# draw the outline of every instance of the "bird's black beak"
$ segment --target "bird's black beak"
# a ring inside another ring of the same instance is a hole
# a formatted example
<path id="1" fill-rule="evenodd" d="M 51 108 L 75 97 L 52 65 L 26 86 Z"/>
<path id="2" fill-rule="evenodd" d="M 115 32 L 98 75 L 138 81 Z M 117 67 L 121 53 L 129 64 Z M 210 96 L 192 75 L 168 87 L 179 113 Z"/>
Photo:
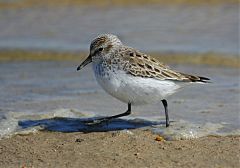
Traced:
<path id="1" fill-rule="evenodd" d="M 92 58 L 90 54 L 77 68 L 77 72 L 78 71 L 80 70 L 88 64 L 92 62 Z"/>

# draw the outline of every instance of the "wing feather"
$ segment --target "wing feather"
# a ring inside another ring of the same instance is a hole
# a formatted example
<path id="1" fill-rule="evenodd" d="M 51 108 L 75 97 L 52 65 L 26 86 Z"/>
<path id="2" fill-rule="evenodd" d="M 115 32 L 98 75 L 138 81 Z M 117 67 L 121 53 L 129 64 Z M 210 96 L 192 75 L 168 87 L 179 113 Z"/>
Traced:
<path id="1" fill-rule="evenodd" d="M 117 52 L 120 53 L 122 57 L 124 62 L 127 62 L 126 66 L 124 66 L 124 70 L 128 73 L 134 76 L 139 76 L 149 78 L 155 78 L 161 80 L 170 80 L 188 82 L 207 82 L 208 78 L 183 73 L 172 70 L 171 68 L 156 59 L 149 56 L 139 51 L 132 48 L 126 47 Z"/>

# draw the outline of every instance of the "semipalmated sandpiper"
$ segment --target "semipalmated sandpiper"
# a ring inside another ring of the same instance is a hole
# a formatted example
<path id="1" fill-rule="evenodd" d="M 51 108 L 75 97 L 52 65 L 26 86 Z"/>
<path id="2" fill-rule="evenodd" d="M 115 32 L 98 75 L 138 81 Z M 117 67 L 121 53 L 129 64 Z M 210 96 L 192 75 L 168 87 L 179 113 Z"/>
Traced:
<path id="1" fill-rule="evenodd" d="M 150 104 L 162 102 L 165 109 L 166 127 L 169 127 L 168 105 L 166 99 L 167 96 L 171 95 L 187 84 L 192 83 L 207 83 L 208 78 L 199 76 L 191 75 L 175 71 L 157 60 L 133 48 L 123 45 L 117 36 L 110 34 L 102 34 L 95 38 L 90 45 L 90 55 L 78 66 L 77 70 L 81 69 L 88 64 L 92 62 L 93 64 L 93 69 L 97 80 L 104 90 L 117 99 L 128 104 L 128 108 L 126 112 L 116 115 L 97 119 L 92 121 L 92 123 L 100 123 L 111 119 L 129 115 L 131 112 L 131 105 L 137 105 Z"/>

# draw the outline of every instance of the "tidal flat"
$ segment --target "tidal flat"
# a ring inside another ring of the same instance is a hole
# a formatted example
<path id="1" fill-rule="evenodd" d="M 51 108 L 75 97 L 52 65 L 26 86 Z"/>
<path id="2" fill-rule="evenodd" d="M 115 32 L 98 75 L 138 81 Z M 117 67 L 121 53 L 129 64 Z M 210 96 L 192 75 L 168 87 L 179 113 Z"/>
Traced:
<path id="1" fill-rule="evenodd" d="M 0 4 L 0 139 L 0 167 L 80 167 L 146 167 L 239 167 L 240 134 L 239 115 L 240 108 L 239 103 L 240 88 L 239 81 L 240 71 L 238 29 L 238 0 L 232 0 L 175 0 L 167 2 L 162 0 L 138 1 L 110 1 L 48 0 L 38 1 L 34 0 L 6 1 L 2 0 Z M 98 33 L 115 33 L 126 44 L 149 54 L 176 70 L 187 73 L 205 76 L 211 78 L 211 83 L 204 85 L 193 85 L 188 87 L 168 98 L 169 105 L 170 127 L 165 128 L 164 110 L 162 104 L 133 107 L 131 115 L 101 125 L 91 126 L 84 124 L 85 120 L 103 116 L 107 116 L 120 113 L 126 109 L 126 105 L 113 98 L 103 91 L 96 82 L 90 65 L 77 73 L 76 68 L 87 55 L 90 42 Z"/>
<path id="2" fill-rule="evenodd" d="M 125 110 L 125 105 L 107 94 L 98 86 L 95 79 L 90 65 L 81 71 L 77 73 L 76 68 L 85 56 L 85 53 L 75 54 L 38 52 L 18 51 L 15 53 L 11 50 L 0 63 L 1 77 L 0 75 L 1 90 L 0 95 L 1 117 L 1 127 L 0 131 L 2 137 L 27 129 L 34 128 L 45 123 L 31 122 L 28 124 L 25 120 L 33 121 L 35 120 L 50 119 L 46 125 L 51 122 L 51 118 L 57 117 L 74 118 L 101 116 L 116 114 Z M 172 59 L 177 56 L 165 55 L 159 57 L 155 53 L 155 57 L 161 61 L 167 63 L 172 68 L 182 72 L 206 76 L 211 79 L 211 83 L 204 85 L 191 85 L 173 96 L 169 97 L 170 111 L 170 115 L 173 120 L 171 129 L 167 131 L 161 127 L 152 129 L 152 133 L 158 133 L 170 139 L 182 139 L 195 138 L 210 135 L 238 135 L 239 131 L 239 119 L 237 118 L 239 111 L 239 66 L 237 61 L 230 66 L 226 64 L 238 58 L 225 56 L 226 62 L 222 61 L 213 63 L 211 59 L 201 59 L 193 56 L 189 56 L 183 57 L 184 54 L 178 56 L 185 59 L 185 63 L 180 62 L 181 59 Z M 133 108 L 134 114 L 126 118 L 131 119 L 139 118 L 143 125 L 145 121 L 151 121 L 153 125 L 161 124 L 164 121 L 163 108 L 160 104 L 157 105 L 137 106 Z M 69 122 L 68 120 L 60 120 L 61 125 L 60 130 L 71 131 L 82 130 L 82 126 L 76 124 L 78 121 Z M 180 127 L 182 128 L 182 132 L 177 131 Z M 56 129 L 53 125 L 51 131 Z M 213 58 L 219 56 L 213 54 Z M 198 56 L 205 58 L 206 55 Z M 186 58 L 191 57 L 190 61 Z M 203 63 L 209 60 L 211 62 Z M 22 126 L 18 123 L 24 123 Z M 111 124 L 109 128 L 111 131 Z"/>

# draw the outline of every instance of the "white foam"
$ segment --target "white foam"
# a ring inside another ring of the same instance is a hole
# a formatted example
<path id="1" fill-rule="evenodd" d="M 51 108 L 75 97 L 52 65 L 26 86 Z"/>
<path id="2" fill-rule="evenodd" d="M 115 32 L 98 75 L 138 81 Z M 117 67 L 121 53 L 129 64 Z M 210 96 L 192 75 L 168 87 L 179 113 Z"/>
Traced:
<path id="1" fill-rule="evenodd" d="M 174 140 L 193 139 L 211 135 L 217 135 L 221 136 L 232 135 L 240 135 L 240 131 L 239 130 L 235 130 L 230 132 L 221 132 L 221 130 L 225 127 L 224 124 L 215 123 L 195 124 L 187 121 L 181 120 L 180 121 L 172 122 L 170 127 L 166 128 L 165 126 L 158 126 L 155 128 L 153 128 L 153 132 L 157 134 L 159 134 L 169 140 Z"/>
<path id="2" fill-rule="evenodd" d="M 22 129 L 19 125 L 19 121 L 26 120 L 34 120 L 49 119 L 59 117 L 65 118 L 63 117 L 70 118 L 76 118 L 84 116 L 86 116 L 82 113 L 81 113 L 75 109 L 68 109 L 60 108 L 62 109 L 58 109 L 48 112 L 43 112 L 35 114 L 26 114 L 26 112 L 10 112 L 6 113 L 1 117 L 0 124 L 0 139 L 10 136 L 14 134 L 28 134 L 36 132 L 42 129 L 42 127 L 40 126 L 38 126 L 30 128 Z"/>
<path id="3" fill-rule="evenodd" d="M 18 120 L 16 119 L 11 116 L 11 113 L 6 114 L 5 117 L 4 115 L 0 121 L 0 139 L 7 136 L 11 134 L 16 130 L 17 130 L 18 126 Z"/>
<path id="4" fill-rule="evenodd" d="M 87 116 L 75 109 L 56 109 L 56 110 L 34 114 L 26 114 L 26 112 L 11 112 L 6 114 L 1 118 L 0 123 L 0 138 L 7 137 L 16 134 L 26 134 L 35 133 L 40 130 L 44 129 L 44 124 L 47 122 L 50 124 L 50 128 L 56 131 L 63 130 L 72 130 L 77 131 L 83 127 L 86 130 L 91 128 L 84 127 L 81 122 L 81 118 L 85 117 Z M 117 128 L 122 128 L 124 133 L 132 134 L 132 132 L 127 130 L 129 128 L 123 126 L 129 125 L 133 126 L 136 125 L 136 128 L 146 127 L 154 133 L 159 134 L 168 140 L 173 140 L 192 139 L 212 135 L 226 136 L 229 135 L 240 135 L 240 129 L 228 129 L 228 123 L 206 123 L 200 124 L 182 120 L 171 122 L 171 124 L 167 129 L 163 123 L 156 125 L 157 121 L 149 121 L 149 119 L 133 119 L 128 118 L 129 120 L 113 122 L 111 126 L 111 121 L 107 127 L 103 126 L 104 129 L 114 127 L 117 123 Z M 51 122 L 53 118 L 65 118 L 68 120 L 55 120 L 56 123 Z M 25 121 L 28 126 L 19 124 L 20 123 Z M 101 126 L 99 126 L 98 130 L 101 130 Z M 42 125 L 37 123 L 44 123 Z M 45 119 L 48 120 L 50 121 L 45 121 Z M 28 120 L 30 123 L 29 125 Z"/>

